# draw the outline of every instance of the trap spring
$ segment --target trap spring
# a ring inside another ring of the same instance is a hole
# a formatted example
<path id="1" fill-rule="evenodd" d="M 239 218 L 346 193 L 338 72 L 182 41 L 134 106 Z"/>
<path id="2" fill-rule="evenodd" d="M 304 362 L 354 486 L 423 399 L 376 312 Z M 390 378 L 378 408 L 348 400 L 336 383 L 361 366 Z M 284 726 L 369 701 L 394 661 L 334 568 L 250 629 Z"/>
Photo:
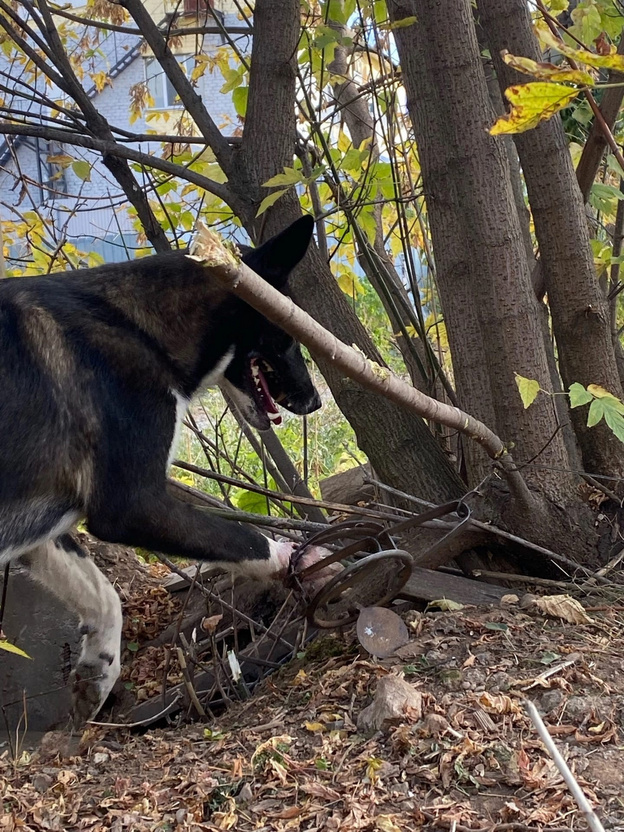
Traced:
<path id="1" fill-rule="evenodd" d="M 345 568 L 334 576 L 311 600 L 307 608 L 307 618 L 315 627 L 334 628 L 348 625 L 356 620 L 362 606 L 384 606 L 396 598 L 411 576 L 413 566 L 420 561 L 429 561 L 434 554 L 438 558 L 470 519 L 470 508 L 459 500 L 430 509 L 389 527 L 377 521 L 349 521 L 337 524 L 312 536 L 294 551 L 290 567 L 290 581 L 302 589 L 305 579 L 339 561 Z M 396 546 L 395 538 L 402 533 L 449 514 L 456 514 L 456 524 L 434 544 L 416 558 Z M 321 560 L 305 568 L 299 568 L 303 555 L 311 546 L 323 546 L 345 540 L 352 541 Z M 363 603 L 362 592 L 367 595 Z"/>

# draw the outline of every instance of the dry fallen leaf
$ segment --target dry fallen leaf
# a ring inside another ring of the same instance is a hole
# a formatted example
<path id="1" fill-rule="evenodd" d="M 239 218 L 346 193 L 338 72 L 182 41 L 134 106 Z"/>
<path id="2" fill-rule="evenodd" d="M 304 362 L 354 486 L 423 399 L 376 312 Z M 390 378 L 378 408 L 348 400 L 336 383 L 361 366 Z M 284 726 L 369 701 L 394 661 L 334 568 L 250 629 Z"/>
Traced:
<path id="1" fill-rule="evenodd" d="M 402 832 L 401 828 L 396 824 L 390 815 L 379 815 L 375 820 L 375 824 L 377 829 L 381 832 Z"/>
<path id="2" fill-rule="evenodd" d="M 580 603 L 575 599 L 567 595 L 553 595 L 536 598 L 534 604 L 541 612 L 552 617 L 559 618 L 571 624 L 583 624 L 594 623 L 593 619 L 589 617 Z"/>

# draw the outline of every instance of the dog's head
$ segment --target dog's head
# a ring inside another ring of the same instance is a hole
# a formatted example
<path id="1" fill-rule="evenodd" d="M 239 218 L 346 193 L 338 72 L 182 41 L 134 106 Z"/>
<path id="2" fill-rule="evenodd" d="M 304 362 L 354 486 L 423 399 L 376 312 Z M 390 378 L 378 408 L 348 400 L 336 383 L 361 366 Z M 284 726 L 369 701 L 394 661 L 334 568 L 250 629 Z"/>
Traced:
<path id="1" fill-rule="evenodd" d="M 246 329 L 238 334 L 233 357 L 225 371 L 222 385 L 247 421 L 262 431 L 282 421 L 277 404 L 298 415 L 310 414 L 321 407 L 321 401 L 311 379 L 299 346 L 294 339 L 254 310 L 248 310 L 240 324 Z M 281 233 L 255 249 L 243 247 L 242 261 L 275 288 L 285 293 L 289 274 L 305 255 L 313 232 L 313 219 L 305 215 Z"/>

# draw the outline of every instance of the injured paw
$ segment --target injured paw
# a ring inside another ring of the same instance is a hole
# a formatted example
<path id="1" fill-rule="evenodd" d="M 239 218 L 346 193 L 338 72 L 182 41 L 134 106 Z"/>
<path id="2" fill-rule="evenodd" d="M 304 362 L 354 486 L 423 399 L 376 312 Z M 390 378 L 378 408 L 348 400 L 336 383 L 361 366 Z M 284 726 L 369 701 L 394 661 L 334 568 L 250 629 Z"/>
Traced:
<path id="1" fill-rule="evenodd" d="M 270 541 L 272 557 L 275 555 L 276 560 L 279 564 L 279 568 L 274 575 L 275 579 L 285 579 L 288 574 L 293 554 L 298 547 L 298 543 L 286 540 Z M 341 563 L 333 563 L 302 580 L 303 587 L 310 593 L 315 594 L 337 574 L 343 570 Z M 302 571 L 327 557 L 332 553 L 327 549 L 319 546 L 307 547 L 297 564 L 297 572 Z"/>

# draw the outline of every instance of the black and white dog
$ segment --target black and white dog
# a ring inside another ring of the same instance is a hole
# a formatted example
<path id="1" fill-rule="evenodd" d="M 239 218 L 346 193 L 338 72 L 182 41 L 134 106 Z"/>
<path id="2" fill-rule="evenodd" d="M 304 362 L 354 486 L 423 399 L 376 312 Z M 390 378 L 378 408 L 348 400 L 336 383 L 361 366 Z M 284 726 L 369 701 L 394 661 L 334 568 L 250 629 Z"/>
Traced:
<path id="1" fill-rule="evenodd" d="M 173 497 L 165 483 L 180 425 L 192 396 L 205 386 L 222 385 L 250 424 L 261 430 L 280 420 L 276 403 L 297 414 L 310 414 L 322 404 L 294 339 L 224 289 L 207 268 L 178 251 L 126 263 L 46 277 L 8 279 L 0 282 L 0 565 L 17 558 L 80 619 L 84 642 L 74 676 L 74 706 L 77 717 L 90 718 L 99 710 L 120 672 L 121 603 L 111 584 L 68 534 L 76 522 L 85 518 L 90 531 L 100 539 L 188 558 L 213 561 L 248 575 L 262 577 L 284 573 L 294 544 L 270 540 L 247 526 L 222 519 Z M 304 217 L 262 246 L 245 252 L 244 262 L 275 287 L 285 292 L 288 275 L 306 253 L 313 229 L 312 218 Z"/>

